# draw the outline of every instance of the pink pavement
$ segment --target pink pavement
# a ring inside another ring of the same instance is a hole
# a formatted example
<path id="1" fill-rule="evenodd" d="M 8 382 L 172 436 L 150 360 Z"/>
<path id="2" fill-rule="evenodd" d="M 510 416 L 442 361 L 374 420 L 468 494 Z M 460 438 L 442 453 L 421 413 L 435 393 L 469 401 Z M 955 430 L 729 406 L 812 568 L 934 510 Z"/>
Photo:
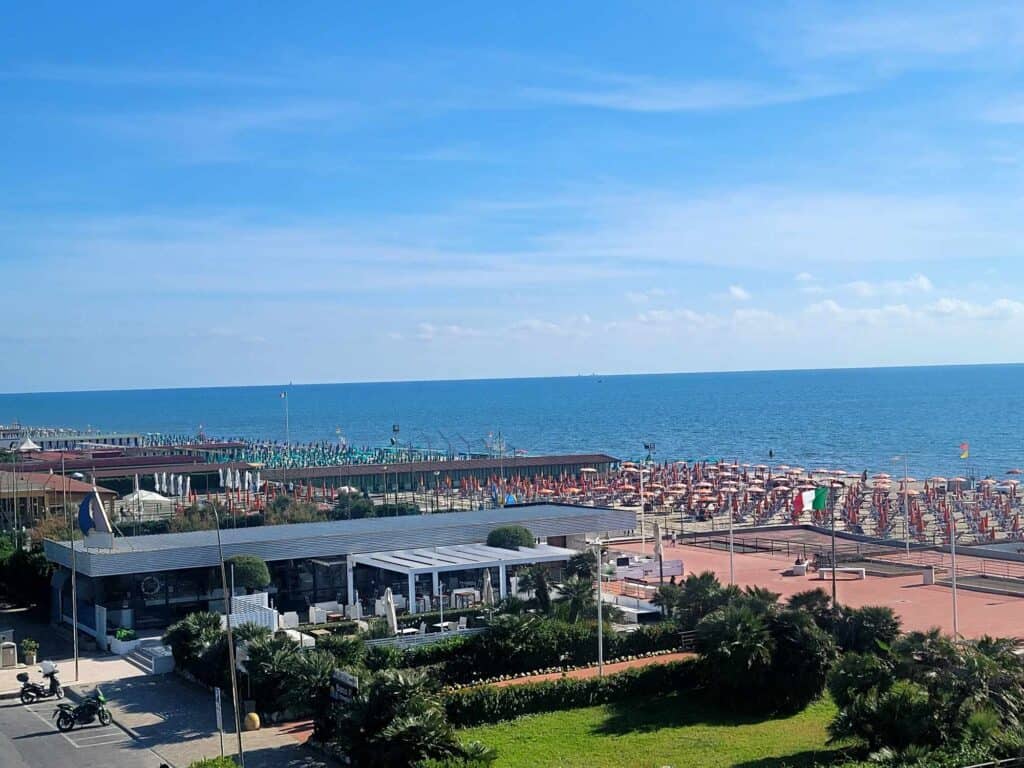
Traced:
<path id="1" fill-rule="evenodd" d="M 837 582 L 838 603 L 852 606 L 881 605 L 890 607 L 901 617 L 904 630 L 926 630 L 936 626 L 947 632 L 952 632 L 952 604 L 950 587 L 941 586 L 923 586 L 921 574 L 886 578 L 868 576 L 864 581 L 841 577 Z M 961 635 L 972 638 L 984 635 L 1024 637 L 1024 598 L 1004 596 L 959 589 L 957 593 L 959 630 Z M 816 573 L 805 577 L 782 575 L 793 564 L 790 558 L 777 555 L 736 553 L 734 557 L 735 580 L 739 586 L 762 586 L 782 594 L 783 598 L 802 591 L 819 587 L 831 592 L 831 580 L 818 580 Z M 712 570 L 724 584 L 729 582 L 729 552 L 683 545 L 664 547 L 664 560 L 682 559 L 685 574 Z M 640 544 L 615 545 L 617 549 L 640 552 Z M 647 553 L 652 553 L 648 542 Z"/>

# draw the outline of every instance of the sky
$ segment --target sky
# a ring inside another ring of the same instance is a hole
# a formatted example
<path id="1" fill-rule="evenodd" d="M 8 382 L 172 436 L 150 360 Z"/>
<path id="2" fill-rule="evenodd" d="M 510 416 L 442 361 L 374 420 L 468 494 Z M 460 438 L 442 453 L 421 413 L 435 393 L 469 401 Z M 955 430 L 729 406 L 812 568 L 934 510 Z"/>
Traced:
<path id="1" fill-rule="evenodd" d="M 743 3 L 320 3 L 274 4 L 22 3 L 7 8 L 0 58 L 0 296 L 7 322 L 0 329 L 0 392 L 112 388 L 1001 362 L 1020 362 L 1024 317 L 1024 3 L 773 2 Z"/>

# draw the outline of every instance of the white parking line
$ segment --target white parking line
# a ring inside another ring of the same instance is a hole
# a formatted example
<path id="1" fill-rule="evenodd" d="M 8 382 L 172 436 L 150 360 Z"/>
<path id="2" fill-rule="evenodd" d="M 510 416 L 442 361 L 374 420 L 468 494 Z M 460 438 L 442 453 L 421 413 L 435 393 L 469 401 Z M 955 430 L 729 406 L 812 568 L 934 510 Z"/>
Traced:
<path id="1" fill-rule="evenodd" d="M 78 749 L 77 745 L 65 734 L 56 729 L 56 727 L 52 719 L 44 718 L 36 709 L 31 706 L 25 708 L 54 731 L 64 738 L 67 742 Z"/>
<path id="2" fill-rule="evenodd" d="M 95 734 L 92 730 L 84 731 L 63 733 L 58 730 L 52 717 L 52 710 L 56 708 L 43 704 L 36 704 L 25 708 L 43 722 L 75 748 L 80 749 L 122 743 L 129 743 L 133 740 L 113 725 L 102 727 L 103 731 Z M 51 717 L 44 717 L 40 712 L 47 711 Z"/>

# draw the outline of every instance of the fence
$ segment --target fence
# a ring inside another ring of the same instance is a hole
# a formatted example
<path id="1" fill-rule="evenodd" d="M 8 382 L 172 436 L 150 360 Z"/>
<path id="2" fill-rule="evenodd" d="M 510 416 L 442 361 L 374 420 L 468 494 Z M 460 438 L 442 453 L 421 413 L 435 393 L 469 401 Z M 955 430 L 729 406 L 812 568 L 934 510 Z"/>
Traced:
<path id="1" fill-rule="evenodd" d="M 367 640 L 366 646 L 389 646 L 404 649 L 436 643 L 456 637 L 466 637 L 481 634 L 488 628 L 476 628 L 452 631 L 410 635 L 403 635 Z"/>

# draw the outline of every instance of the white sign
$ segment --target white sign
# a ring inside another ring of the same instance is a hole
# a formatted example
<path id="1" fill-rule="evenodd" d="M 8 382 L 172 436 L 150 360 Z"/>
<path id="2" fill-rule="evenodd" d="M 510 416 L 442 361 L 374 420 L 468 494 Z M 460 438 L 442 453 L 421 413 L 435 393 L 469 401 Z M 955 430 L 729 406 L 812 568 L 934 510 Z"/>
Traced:
<path id="1" fill-rule="evenodd" d="M 335 670 L 332 675 L 332 687 L 331 698 L 335 701 L 347 703 L 351 702 L 354 693 L 358 692 L 359 682 L 358 678 L 342 670 Z"/>

